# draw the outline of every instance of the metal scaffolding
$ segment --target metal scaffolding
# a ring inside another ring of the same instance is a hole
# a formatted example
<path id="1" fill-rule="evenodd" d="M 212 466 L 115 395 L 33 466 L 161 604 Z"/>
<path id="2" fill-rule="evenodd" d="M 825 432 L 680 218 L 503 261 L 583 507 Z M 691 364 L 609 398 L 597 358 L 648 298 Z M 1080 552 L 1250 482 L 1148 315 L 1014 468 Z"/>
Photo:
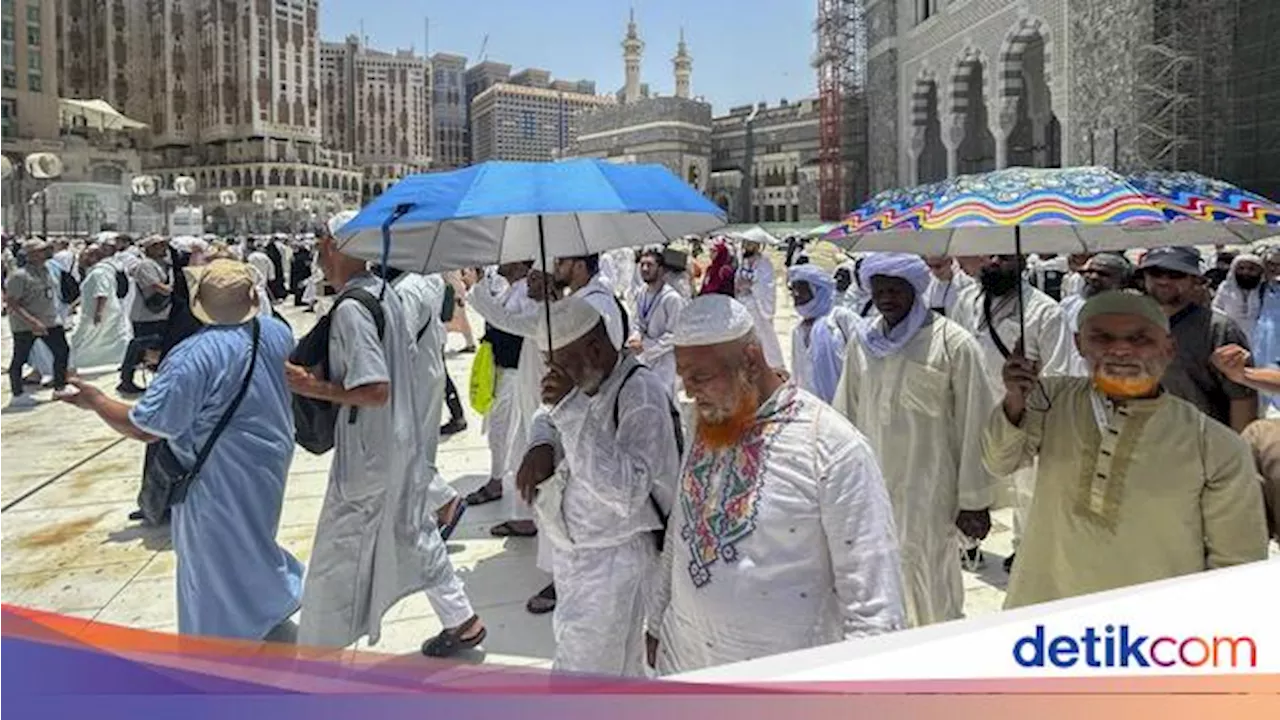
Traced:
<path id="1" fill-rule="evenodd" d="M 829 221 L 841 218 L 855 197 L 865 193 L 866 119 L 865 93 L 867 58 L 867 37 L 863 0 L 818 0 L 818 15 L 815 26 L 818 47 L 812 64 L 817 69 L 820 107 L 819 187 L 819 210 L 822 219 Z M 846 165 L 851 175 L 846 177 Z"/>
<path id="2" fill-rule="evenodd" d="M 1152 0 L 1152 31 L 1150 41 L 1140 47 L 1137 88 L 1141 111 L 1137 126 L 1138 165 L 1143 169 L 1179 170 L 1194 169 L 1207 174 L 1220 174 L 1225 160 L 1225 141 L 1230 123 L 1230 108 L 1225 96 L 1230 83 L 1232 34 L 1236 23 L 1237 0 Z"/>

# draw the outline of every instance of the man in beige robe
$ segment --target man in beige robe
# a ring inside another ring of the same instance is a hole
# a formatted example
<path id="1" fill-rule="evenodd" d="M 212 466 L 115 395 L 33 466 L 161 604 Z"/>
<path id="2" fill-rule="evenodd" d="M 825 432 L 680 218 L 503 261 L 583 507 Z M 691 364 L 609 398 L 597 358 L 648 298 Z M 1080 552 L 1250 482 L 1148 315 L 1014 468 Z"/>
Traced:
<path id="1" fill-rule="evenodd" d="M 831 404 L 865 434 L 880 463 L 891 500 L 901 551 L 905 600 L 909 625 L 919 626 L 963 618 L 964 589 L 957 556 L 962 535 L 979 542 L 990 530 L 989 509 L 993 502 L 993 480 L 983 467 L 979 438 L 995 399 L 983 367 L 982 351 L 971 335 L 957 324 L 932 311 L 928 303 L 931 270 L 919 256 L 877 252 L 862 264 L 862 286 L 870 288 L 879 317 L 863 324 L 849 345 L 840 384 Z"/>
<path id="2" fill-rule="evenodd" d="M 1091 378 L 1038 377 L 1038 367 L 1015 350 L 1003 368 L 1005 395 L 1001 406 L 994 410 L 983 437 L 983 460 L 992 474 L 1008 473 L 1034 455 L 1040 455 L 1037 483 L 1020 554 L 1029 561 L 1015 564 L 1004 605 L 1018 607 L 1266 559 L 1267 537 L 1260 483 L 1249 448 L 1237 434 L 1161 388 L 1160 380 L 1175 354 L 1167 317 L 1150 297 L 1110 290 L 1090 298 L 1080 312 L 1076 345 L 1090 367 Z"/>

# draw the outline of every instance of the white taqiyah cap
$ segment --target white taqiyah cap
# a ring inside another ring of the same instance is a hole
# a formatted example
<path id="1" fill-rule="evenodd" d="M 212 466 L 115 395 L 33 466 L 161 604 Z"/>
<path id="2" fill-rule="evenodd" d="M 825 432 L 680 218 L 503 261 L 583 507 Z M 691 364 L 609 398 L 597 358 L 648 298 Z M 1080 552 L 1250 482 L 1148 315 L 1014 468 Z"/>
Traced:
<path id="1" fill-rule="evenodd" d="M 540 326 L 537 336 L 538 347 L 544 352 L 561 349 L 586 335 L 602 321 L 602 316 L 591 304 L 582 298 L 571 296 L 552 304 L 550 315 L 550 337 L 553 347 L 548 347 L 548 328 L 545 309 L 539 309 Z"/>
<path id="2" fill-rule="evenodd" d="M 681 311 L 673 333 L 673 345 L 683 347 L 716 345 L 741 339 L 753 331 L 754 323 L 750 313 L 745 306 L 733 298 L 722 294 L 709 294 L 696 297 Z"/>

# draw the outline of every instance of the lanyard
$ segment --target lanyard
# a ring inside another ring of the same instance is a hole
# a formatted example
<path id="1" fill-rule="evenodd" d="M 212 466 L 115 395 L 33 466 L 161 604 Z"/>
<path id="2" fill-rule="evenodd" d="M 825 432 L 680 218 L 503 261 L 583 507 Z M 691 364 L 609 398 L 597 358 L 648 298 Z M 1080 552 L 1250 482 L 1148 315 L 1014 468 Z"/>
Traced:
<path id="1" fill-rule="evenodd" d="M 983 303 L 984 320 L 990 335 L 997 349 L 1006 360 L 1011 356 L 1011 352 L 998 333 L 992 316 L 991 299 L 990 295 L 983 293 L 982 297 Z"/>

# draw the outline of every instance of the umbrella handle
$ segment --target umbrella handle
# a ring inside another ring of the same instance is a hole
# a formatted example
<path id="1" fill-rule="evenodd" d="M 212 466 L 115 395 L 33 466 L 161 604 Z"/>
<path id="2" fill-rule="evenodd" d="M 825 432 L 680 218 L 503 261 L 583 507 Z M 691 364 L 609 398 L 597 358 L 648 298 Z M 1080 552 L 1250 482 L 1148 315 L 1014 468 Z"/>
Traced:
<path id="1" fill-rule="evenodd" d="M 1016 293 L 1019 324 L 1019 337 L 1025 336 L 1025 315 L 1022 283 L 1024 282 L 1024 274 L 1023 254 L 1021 240 L 1020 225 L 1014 225 L 1014 232 L 1015 250 L 1017 266 L 1017 295 Z"/>
<path id="2" fill-rule="evenodd" d="M 382 242 L 380 266 L 380 272 L 383 284 L 379 299 L 383 297 L 387 283 L 387 273 L 389 254 L 391 242 L 391 225 L 414 208 L 412 204 L 405 203 L 397 205 L 381 226 Z"/>
<path id="3" fill-rule="evenodd" d="M 551 316 L 551 295 L 548 283 L 553 283 L 553 279 L 549 276 L 547 253 L 545 243 L 544 223 L 543 214 L 537 216 L 538 239 L 541 264 L 541 271 L 543 275 L 543 296 L 544 312 L 547 326 L 548 354 L 554 358 L 554 345 L 552 341 Z"/>

